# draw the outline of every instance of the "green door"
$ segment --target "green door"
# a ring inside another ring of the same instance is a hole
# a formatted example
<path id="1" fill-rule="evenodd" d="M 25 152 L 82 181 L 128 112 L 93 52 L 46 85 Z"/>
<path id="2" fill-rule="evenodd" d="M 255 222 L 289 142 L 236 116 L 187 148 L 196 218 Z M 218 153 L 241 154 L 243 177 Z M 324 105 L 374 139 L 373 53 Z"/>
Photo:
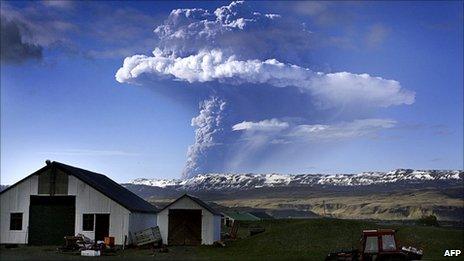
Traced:
<path id="1" fill-rule="evenodd" d="M 28 239 L 29 245 L 60 245 L 64 244 L 64 236 L 70 236 L 74 235 L 75 223 L 75 196 L 31 196 L 30 199 L 29 220 Z"/>

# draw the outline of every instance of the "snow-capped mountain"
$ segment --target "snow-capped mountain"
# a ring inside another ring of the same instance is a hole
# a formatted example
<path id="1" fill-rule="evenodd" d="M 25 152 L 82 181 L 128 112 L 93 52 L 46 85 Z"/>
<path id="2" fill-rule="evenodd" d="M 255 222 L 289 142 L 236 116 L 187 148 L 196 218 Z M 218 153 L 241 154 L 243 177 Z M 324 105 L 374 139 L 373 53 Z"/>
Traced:
<path id="1" fill-rule="evenodd" d="M 464 171 L 460 170 L 423 170 L 399 169 L 388 172 L 365 172 L 357 174 L 336 174 L 332 175 L 322 174 L 297 174 L 293 175 L 279 174 L 274 173 L 270 174 L 230 174 L 218 173 L 204 174 L 188 179 L 154 179 L 138 178 L 129 183 L 132 185 L 143 185 L 162 188 L 169 188 L 196 191 L 194 190 L 213 190 L 236 189 L 243 190 L 256 188 L 271 187 L 306 186 L 360 186 L 401 183 L 414 184 L 432 182 L 462 182 L 464 177 Z"/>

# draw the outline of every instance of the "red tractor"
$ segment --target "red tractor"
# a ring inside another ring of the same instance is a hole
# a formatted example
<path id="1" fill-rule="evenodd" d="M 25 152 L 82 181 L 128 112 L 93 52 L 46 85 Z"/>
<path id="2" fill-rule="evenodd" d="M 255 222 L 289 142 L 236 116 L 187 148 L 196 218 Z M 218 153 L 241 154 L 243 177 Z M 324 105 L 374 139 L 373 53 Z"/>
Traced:
<path id="1" fill-rule="evenodd" d="M 420 260 L 422 257 L 422 251 L 411 247 L 407 248 L 404 247 L 400 249 L 395 236 L 395 230 L 391 229 L 377 229 L 375 230 L 363 230 L 362 235 L 360 240 L 361 248 L 347 251 L 342 251 L 330 253 L 325 260 L 328 261 L 401 261 Z"/>

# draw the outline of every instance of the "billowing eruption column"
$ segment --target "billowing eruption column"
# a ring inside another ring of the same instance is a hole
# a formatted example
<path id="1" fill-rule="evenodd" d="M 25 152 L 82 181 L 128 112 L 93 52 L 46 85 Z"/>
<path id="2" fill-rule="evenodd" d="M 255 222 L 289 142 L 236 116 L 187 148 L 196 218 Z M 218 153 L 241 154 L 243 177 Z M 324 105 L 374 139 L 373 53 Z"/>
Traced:
<path id="1" fill-rule="evenodd" d="M 191 124 L 195 129 L 195 142 L 188 148 L 186 165 L 181 178 L 189 178 L 201 173 L 213 171 L 215 168 L 220 172 L 224 162 L 223 153 L 224 149 L 220 147 L 225 146 L 224 142 L 226 133 L 231 131 L 225 129 L 224 123 L 225 117 L 226 102 L 214 96 L 209 99 L 203 101 L 200 105 L 200 114 L 192 119 Z"/>
<path id="2" fill-rule="evenodd" d="M 309 53 L 316 51 L 310 48 L 313 36 L 304 23 L 278 14 L 257 12 L 244 2 L 238 1 L 212 11 L 199 8 L 172 10 L 166 20 L 153 31 L 159 40 L 151 55 L 135 55 L 125 58 L 123 65 L 115 75 L 117 82 L 150 86 L 171 97 L 188 97 L 183 101 L 194 107 L 201 99 L 199 115 L 193 118 L 191 124 L 195 129 L 195 143 L 188 148 L 187 161 L 181 177 L 188 178 L 201 173 L 233 171 L 252 171 L 267 164 L 265 159 L 286 158 L 285 151 L 297 150 L 300 156 L 314 148 L 313 143 L 330 142 L 364 136 L 374 136 L 382 130 L 394 127 L 397 122 L 393 119 L 377 118 L 370 116 L 378 109 L 415 103 L 415 93 L 402 87 L 398 81 L 365 74 L 357 74 L 344 71 L 327 73 L 314 71 L 310 68 Z"/>

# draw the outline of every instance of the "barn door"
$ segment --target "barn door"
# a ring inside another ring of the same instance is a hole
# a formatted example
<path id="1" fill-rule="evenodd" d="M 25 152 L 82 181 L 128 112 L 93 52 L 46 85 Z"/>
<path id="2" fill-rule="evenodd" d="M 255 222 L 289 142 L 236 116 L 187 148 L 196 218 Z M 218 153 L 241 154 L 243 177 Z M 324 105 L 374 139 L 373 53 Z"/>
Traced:
<path id="1" fill-rule="evenodd" d="M 175 209 L 169 209 L 168 238 L 168 245 L 200 245 L 202 240 L 201 236 L 202 218 L 201 210 Z"/>
<path id="2" fill-rule="evenodd" d="M 75 225 L 75 196 L 30 196 L 29 220 L 28 237 L 28 243 L 31 245 L 62 245 L 64 242 L 64 236 L 70 236 L 74 235 Z"/>
<path id="3" fill-rule="evenodd" d="M 108 237 L 109 235 L 109 228 L 110 214 L 96 214 L 95 217 L 95 240 L 104 240 L 104 237 Z"/>

